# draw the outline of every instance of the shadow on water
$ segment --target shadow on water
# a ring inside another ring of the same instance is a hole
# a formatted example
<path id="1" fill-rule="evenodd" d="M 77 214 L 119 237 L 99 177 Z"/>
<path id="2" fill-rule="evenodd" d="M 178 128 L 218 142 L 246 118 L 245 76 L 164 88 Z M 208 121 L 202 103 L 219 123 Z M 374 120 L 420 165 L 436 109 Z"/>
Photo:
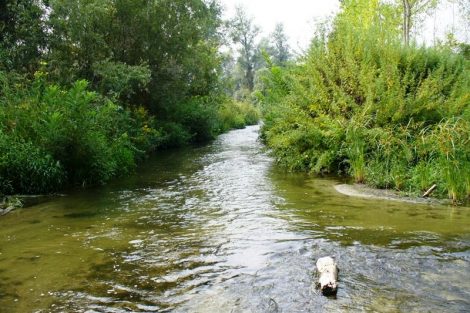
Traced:
<path id="1" fill-rule="evenodd" d="M 395 202 L 356 199 L 337 194 L 332 187 L 336 182 L 330 179 L 315 179 L 303 174 L 287 174 L 277 169 L 257 139 L 257 126 L 228 133 L 207 146 L 165 152 L 149 160 L 131 177 L 119 180 L 96 190 L 79 191 L 27 209 L 21 209 L 0 219 L 0 310 L 8 312 L 261 312 L 467 312 L 470 305 L 470 209 L 439 206 L 412 205 Z M 334 255 L 340 267 L 340 288 L 336 299 L 323 297 L 314 288 L 316 258 L 326 255 Z"/>

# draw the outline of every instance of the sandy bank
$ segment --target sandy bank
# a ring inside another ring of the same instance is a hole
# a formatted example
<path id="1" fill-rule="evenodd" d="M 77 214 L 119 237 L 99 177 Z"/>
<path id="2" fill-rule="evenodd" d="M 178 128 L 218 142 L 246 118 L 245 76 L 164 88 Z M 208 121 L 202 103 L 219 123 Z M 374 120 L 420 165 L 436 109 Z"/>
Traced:
<path id="1" fill-rule="evenodd" d="M 405 202 L 409 203 L 432 204 L 450 204 L 450 201 L 446 200 L 441 200 L 432 198 L 409 197 L 401 195 L 397 192 L 393 190 L 374 189 L 365 185 L 359 184 L 355 184 L 351 185 L 347 184 L 339 184 L 334 186 L 335 190 L 340 193 L 344 195 L 355 197 L 370 199 L 374 199 L 383 200 Z"/>

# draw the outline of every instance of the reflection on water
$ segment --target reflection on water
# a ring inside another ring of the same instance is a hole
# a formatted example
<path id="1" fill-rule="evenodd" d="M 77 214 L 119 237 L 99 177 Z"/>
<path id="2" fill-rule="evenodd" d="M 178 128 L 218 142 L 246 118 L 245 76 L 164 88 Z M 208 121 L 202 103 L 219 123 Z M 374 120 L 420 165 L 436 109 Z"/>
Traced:
<path id="1" fill-rule="evenodd" d="M 349 198 L 335 193 L 332 180 L 311 178 L 304 175 L 280 173 L 257 140 L 257 127 L 248 127 L 222 136 L 209 146 L 168 152 L 149 162 L 134 176 L 101 189 L 84 191 L 14 212 L 0 219 L 0 311 L 9 312 L 371 312 L 470 312 L 470 208 L 438 207 Z M 324 298 L 313 289 L 315 259 L 326 255 L 335 255 L 340 267 L 340 288 L 336 299 Z"/>

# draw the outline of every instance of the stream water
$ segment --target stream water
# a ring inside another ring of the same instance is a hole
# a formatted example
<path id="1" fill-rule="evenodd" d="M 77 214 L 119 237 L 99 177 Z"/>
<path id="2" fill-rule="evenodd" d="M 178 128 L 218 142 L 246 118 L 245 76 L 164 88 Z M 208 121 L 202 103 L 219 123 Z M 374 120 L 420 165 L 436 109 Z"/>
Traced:
<path id="1" fill-rule="evenodd" d="M 208 146 L 165 152 L 146 163 L 135 175 L 100 188 L 74 192 L 31 207 L 14 211 L 0 219 L 0 312 L 322 312 L 470 312 L 470 208 L 417 205 L 383 201 L 355 199 L 335 193 L 334 180 L 313 178 L 302 174 L 288 174 L 278 169 L 258 141 L 258 125 L 223 135 Z M 336 298 L 325 298 L 314 289 L 316 259 L 327 255 L 335 256 L 340 269 L 340 288 Z"/>

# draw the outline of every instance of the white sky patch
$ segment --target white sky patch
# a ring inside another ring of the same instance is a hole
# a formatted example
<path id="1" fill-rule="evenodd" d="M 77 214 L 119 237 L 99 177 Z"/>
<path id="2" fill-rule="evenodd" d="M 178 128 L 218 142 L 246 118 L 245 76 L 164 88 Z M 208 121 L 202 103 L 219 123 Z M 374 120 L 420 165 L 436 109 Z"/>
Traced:
<path id="1" fill-rule="evenodd" d="M 274 30 L 276 23 L 283 23 L 286 33 L 289 38 L 289 43 L 292 49 L 299 52 L 307 48 L 313 36 L 315 27 L 315 21 L 331 16 L 340 9 L 338 0 L 277 0 L 220 0 L 224 7 L 224 19 L 228 19 L 233 16 L 237 5 L 240 5 L 246 9 L 248 15 L 254 17 L 254 23 L 262 28 L 262 32 L 261 36 L 266 37 Z"/>
<path id="2" fill-rule="evenodd" d="M 297 52 L 301 52 L 308 48 L 310 41 L 313 37 L 315 29 L 315 23 L 329 17 L 333 17 L 339 10 L 340 5 L 338 0 L 224 0 L 220 0 L 224 8 L 224 19 L 228 19 L 234 16 L 235 6 L 240 5 L 246 9 L 248 15 L 253 17 L 256 25 L 260 26 L 262 30 L 261 37 L 268 37 L 278 22 L 283 23 L 289 40 L 290 47 Z M 417 32 L 418 42 L 425 42 L 429 45 L 433 44 L 436 39 L 444 39 L 446 34 L 450 31 L 454 31 L 458 40 L 466 42 L 470 41 L 469 29 L 462 26 L 462 18 L 459 14 L 458 5 L 443 0 L 437 12 L 426 18 L 423 28 Z"/>
<path id="3" fill-rule="evenodd" d="M 423 31 L 419 37 L 422 40 L 428 44 L 432 44 L 439 40 L 443 40 L 448 33 L 453 33 L 459 41 L 469 43 L 470 41 L 470 32 L 469 25 L 466 25 L 464 21 L 458 4 L 454 0 L 453 2 L 447 1 L 441 1 L 441 2 L 437 10 L 427 17 L 423 25 Z"/>

